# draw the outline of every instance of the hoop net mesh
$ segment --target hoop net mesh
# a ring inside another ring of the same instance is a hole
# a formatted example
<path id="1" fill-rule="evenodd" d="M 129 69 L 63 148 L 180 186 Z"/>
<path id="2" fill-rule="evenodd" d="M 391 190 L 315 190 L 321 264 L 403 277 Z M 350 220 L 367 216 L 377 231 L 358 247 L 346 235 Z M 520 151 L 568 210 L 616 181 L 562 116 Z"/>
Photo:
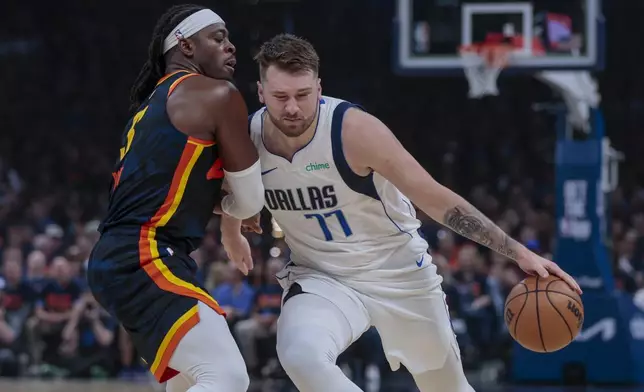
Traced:
<path id="1" fill-rule="evenodd" d="M 468 80 L 470 88 L 468 95 L 471 98 L 480 98 L 484 96 L 491 95 L 495 96 L 499 94 L 497 80 L 500 73 L 509 63 L 511 54 L 514 50 L 512 46 L 508 44 L 480 44 L 461 46 L 459 51 L 465 74 Z"/>
<path id="2" fill-rule="evenodd" d="M 515 47 L 510 44 L 502 43 L 484 43 L 459 47 L 459 51 L 464 71 L 470 86 L 468 96 L 475 99 L 487 96 L 495 96 L 499 94 L 497 79 L 502 71 L 511 61 Z M 564 101 L 568 109 L 568 122 L 575 127 L 586 131 L 590 129 L 590 108 L 596 108 L 599 104 L 601 99 L 597 84 L 588 71 L 542 71 L 535 74 L 536 78 L 545 83 L 562 95 Z"/>

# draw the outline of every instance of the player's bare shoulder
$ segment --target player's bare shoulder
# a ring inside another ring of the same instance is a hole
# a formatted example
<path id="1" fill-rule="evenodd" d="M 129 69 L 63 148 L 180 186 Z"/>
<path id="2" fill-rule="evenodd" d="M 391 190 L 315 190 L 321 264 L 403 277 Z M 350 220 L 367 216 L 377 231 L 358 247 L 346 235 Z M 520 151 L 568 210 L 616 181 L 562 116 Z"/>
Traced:
<path id="1" fill-rule="evenodd" d="M 204 135 L 214 136 L 225 116 L 231 115 L 241 110 L 242 112 L 246 110 L 246 106 L 241 94 L 234 84 L 225 80 L 211 78 L 203 75 L 196 75 L 187 79 L 176 88 L 168 98 L 167 109 L 172 121 L 177 127 L 191 136 Z"/>
<path id="2" fill-rule="evenodd" d="M 194 109 L 200 110 L 201 109 L 212 111 L 212 109 L 221 109 L 225 108 L 237 99 L 243 100 L 240 93 L 234 84 L 228 81 L 220 79 L 216 79 L 201 75 L 197 75 L 187 79 L 180 85 L 177 88 L 169 100 L 168 105 L 174 104 L 179 105 L 184 104 L 188 104 Z"/>
<path id="3" fill-rule="evenodd" d="M 343 118 L 342 127 L 343 143 L 362 145 L 366 141 L 363 139 L 373 137 L 377 138 L 390 133 L 389 129 L 377 118 L 369 113 L 357 107 L 350 107 L 345 113 Z"/>
<path id="4" fill-rule="evenodd" d="M 377 147 L 382 143 L 386 146 L 385 139 L 391 137 L 391 133 L 385 125 L 374 116 L 356 107 L 352 107 L 345 112 L 342 123 L 342 147 L 347 161 L 352 170 L 359 175 L 367 175 L 373 170 L 369 164 L 375 154 L 382 149 Z"/>

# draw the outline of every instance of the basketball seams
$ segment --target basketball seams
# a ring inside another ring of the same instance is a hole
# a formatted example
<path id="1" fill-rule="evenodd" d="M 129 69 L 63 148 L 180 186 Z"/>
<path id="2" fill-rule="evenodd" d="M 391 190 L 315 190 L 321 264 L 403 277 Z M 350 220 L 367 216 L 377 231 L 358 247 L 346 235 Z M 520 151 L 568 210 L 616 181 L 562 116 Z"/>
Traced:
<path id="1" fill-rule="evenodd" d="M 567 293 L 556 290 L 550 290 L 548 287 L 552 284 L 558 282 L 562 282 L 567 285 L 567 284 L 563 279 L 559 278 L 556 279 L 548 283 L 545 289 L 547 292 L 556 293 L 567 297 L 574 301 L 578 304 L 583 308 L 583 305 L 580 300 L 574 297 Z M 537 287 L 536 291 L 539 291 Z"/>
<path id="2" fill-rule="evenodd" d="M 517 328 L 520 317 L 523 311 L 526 306 L 528 299 L 529 298 L 527 294 L 528 292 L 528 286 L 523 283 L 522 283 L 526 291 L 524 294 L 525 294 L 525 298 L 524 302 L 518 312 L 516 318 L 513 330 L 513 336 L 517 336 Z M 514 299 L 519 296 L 516 296 L 512 299 Z M 505 304 L 507 305 L 509 302 Z"/>
<path id="3" fill-rule="evenodd" d="M 526 295 L 530 292 L 526 284 L 522 282 L 518 283 L 522 285 L 523 285 L 526 291 L 522 293 L 520 293 L 512 297 L 507 299 L 505 305 L 506 306 L 515 299 L 519 297 L 519 296 Z"/>
<path id="4" fill-rule="evenodd" d="M 569 291 L 565 281 L 555 276 L 545 279 L 538 276 L 532 276 L 527 279 L 518 283 L 511 291 L 506 300 L 504 312 L 511 308 L 517 310 L 514 320 L 514 327 L 506 318 L 506 323 L 514 340 L 532 351 L 548 353 L 558 350 L 573 341 L 575 336 L 575 326 L 569 323 L 565 316 L 567 315 L 563 309 L 567 300 L 569 305 L 576 304 L 583 313 L 583 304 L 579 296 L 575 297 L 575 293 Z M 551 327 L 550 323 L 556 324 L 557 315 L 562 319 L 568 331 L 568 336 L 563 332 L 557 332 L 556 337 L 547 333 L 551 332 L 561 331 L 561 326 Z M 525 308 L 528 308 L 529 325 L 522 324 L 520 329 L 519 324 Z M 531 292 L 535 294 L 534 303 L 527 307 Z M 513 304 L 518 298 L 524 296 L 524 301 L 522 305 Z M 554 286 L 553 283 L 562 281 L 565 286 Z M 556 313 L 549 311 L 545 303 L 554 309 Z M 557 294 L 554 298 L 550 298 L 550 293 Z M 552 350 L 545 344 L 548 340 L 548 345 L 552 344 Z M 542 292 L 546 296 L 539 301 Z M 542 324 L 542 320 L 546 325 L 545 330 Z M 539 306 L 543 304 L 543 309 Z M 564 344 L 564 340 L 569 341 Z M 541 314 L 542 310 L 546 313 Z M 557 306 L 562 307 L 560 310 Z"/>
<path id="5" fill-rule="evenodd" d="M 569 332 L 571 337 L 571 341 L 574 340 L 574 336 L 571 328 L 563 314 L 560 311 L 555 305 L 552 301 L 549 296 L 550 290 L 549 292 L 548 287 L 553 283 L 558 282 L 556 281 L 552 281 L 547 284 L 545 291 L 545 295 L 552 308 L 557 312 L 563 321 L 567 328 Z"/>
<path id="6" fill-rule="evenodd" d="M 567 293 L 555 290 L 548 290 L 547 292 L 552 293 L 559 294 L 568 298 L 580 305 L 582 307 L 584 306 L 583 305 L 579 300 Z M 532 290 L 522 293 L 518 294 L 513 297 L 509 299 L 508 299 L 506 303 L 508 303 L 512 300 L 522 295 L 526 295 L 532 293 L 540 293 L 545 292 L 547 291 L 545 290 Z"/>
<path id="7" fill-rule="evenodd" d="M 527 296 L 527 294 L 531 293 L 529 292 L 524 292 L 526 293 L 522 293 L 511 298 L 506 301 L 505 306 L 506 308 L 509 307 L 512 302 L 522 296 L 528 297 Z"/>
<path id="8" fill-rule="evenodd" d="M 565 296 L 574 301 L 583 308 L 583 304 L 578 299 L 567 293 L 556 290 L 547 290 L 548 291 L 546 292 L 559 294 Z M 530 290 L 516 295 L 506 300 L 506 305 L 510 303 L 513 300 L 520 296 L 530 294 L 530 293 L 534 293 L 545 292 L 546 290 L 542 290 L 537 289 L 533 290 Z M 523 283 L 519 283 L 522 284 L 527 290 L 527 286 Z M 552 283 L 554 282 L 549 282 Z"/>
<path id="9" fill-rule="evenodd" d="M 565 296 L 570 299 L 577 303 L 582 308 L 583 308 L 583 304 L 577 299 L 571 295 L 564 292 L 559 291 L 555 290 L 549 290 L 546 292 L 553 293 L 554 293 Z"/>
<path id="10" fill-rule="evenodd" d="M 536 294 L 535 297 L 535 309 L 537 320 L 537 325 L 539 333 L 539 335 L 542 345 L 544 352 L 548 352 L 547 348 L 546 348 L 541 327 L 540 319 L 539 304 L 539 293 L 538 290 Z M 536 276 L 536 289 L 537 291 L 539 287 L 539 276 Z"/>

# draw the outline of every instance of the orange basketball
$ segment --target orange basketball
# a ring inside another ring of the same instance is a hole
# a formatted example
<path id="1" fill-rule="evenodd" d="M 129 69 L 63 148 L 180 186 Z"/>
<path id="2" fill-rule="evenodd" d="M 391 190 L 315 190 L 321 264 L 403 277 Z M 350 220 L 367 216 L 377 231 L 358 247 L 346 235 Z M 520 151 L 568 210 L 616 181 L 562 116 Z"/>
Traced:
<path id="1" fill-rule="evenodd" d="M 582 326 L 584 318 L 584 309 L 580 296 L 558 277 L 551 276 L 547 278 L 528 277 L 513 288 L 505 302 L 504 316 L 505 322 L 512 337 L 520 344 L 528 350 L 543 353 L 552 352 L 562 349 L 572 342 L 579 332 Z"/>

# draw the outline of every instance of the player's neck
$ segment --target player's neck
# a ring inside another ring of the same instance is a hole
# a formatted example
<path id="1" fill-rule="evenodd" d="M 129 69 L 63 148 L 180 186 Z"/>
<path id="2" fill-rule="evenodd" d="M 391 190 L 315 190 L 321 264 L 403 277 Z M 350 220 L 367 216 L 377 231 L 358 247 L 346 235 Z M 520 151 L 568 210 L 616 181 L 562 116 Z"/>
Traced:
<path id="1" fill-rule="evenodd" d="M 166 68 L 165 73 L 167 75 L 177 71 L 188 71 L 194 73 L 201 73 L 197 67 L 192 64 L 188 63 L 174 62 L 175 63 L 168 64 Z"/>
<path id="2" fill-rule="evenodd" d="M 318 110 L 314 119 L 308 127 L 305 132 L 298 136 L 294 137 L 289 137 L 285 135 L 271 121 L 270 116 L 266 116 L 265 123 L 265 129 L 264 140 L 269 142 L 269 148 L 280 155 L 287 156 L 290 158 L 299 150 L 310 142 L 315 135 L 319 114 L 319 110 Z"/>

